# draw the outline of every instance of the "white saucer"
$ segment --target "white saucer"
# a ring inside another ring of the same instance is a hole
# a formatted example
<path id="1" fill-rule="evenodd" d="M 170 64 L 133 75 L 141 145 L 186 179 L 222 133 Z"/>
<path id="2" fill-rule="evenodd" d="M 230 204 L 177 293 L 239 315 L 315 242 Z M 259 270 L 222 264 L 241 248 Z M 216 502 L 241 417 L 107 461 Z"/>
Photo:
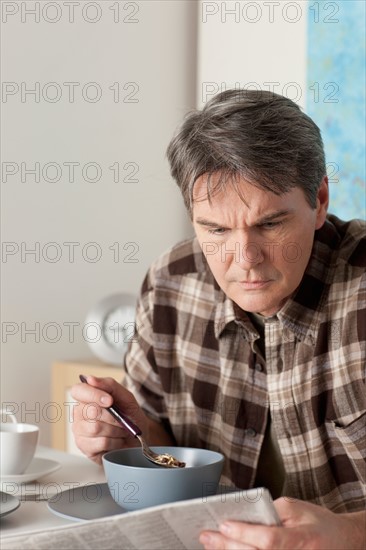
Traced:
<path id="1" fill-rule="evenodd" d="M 107 483 L 98 483 L 65 490 L 48 500 L 47 507 L 55 514 L 64 518 L 76 521 L 85 521 L 127 513 L 128 511 L 119 506 L 113 499 L 110 493 Z M 235 492 L 235 489 L 224 485 L 219 485 L 217 494 L 222 494 Z"/>
<path id="2" fill-rule="evenodd" d="M 20 501 L 15 497 L 14 496 L 7 493 L 3 492 L 0 491 L 0 517 L 2 517 L 16 510 L 20 505 Z"/>
<path id="3" fill-rule="evenodd" d="M 59 469 L 61 466 L 61 464 L 53 460 L 38 457 L 34 457 L 31 463 L 23 474 L 17 474 L 1 475 L 0 480 L 1 482 L 26 483 L 36 480 Z"/>
<path id="4" fill-rule="evenodd" d="M 109 491 L 107 483 L 82 486 L 66 490 L 61 493 L 56 495 L 49 500 L 47 504 L 48 508 L 54 513 L 59 516 L 76 521 L 81 521 L 96 519 L 121 514 L 127 512 L 115 503 Z"/>

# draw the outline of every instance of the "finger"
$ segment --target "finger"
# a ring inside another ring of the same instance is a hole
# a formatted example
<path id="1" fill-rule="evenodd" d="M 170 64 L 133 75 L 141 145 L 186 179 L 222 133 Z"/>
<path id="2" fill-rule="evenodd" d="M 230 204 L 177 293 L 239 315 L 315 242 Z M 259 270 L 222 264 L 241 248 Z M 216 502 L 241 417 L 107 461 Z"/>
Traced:
<path id="1" fill-rule="evenodd" d="M 119 426 L 115 426 L 102 422 L 89 423 L 87 422 L 78 422 L 72 425 L 72 428 L 76 444 L 79 449 L 90 458 L 94 460 L 95 456 L 108 451 L 121 448 L 138 446 L 138 442 L 127 432 Z M 101 462 L 98 458 L 99 464 Z"/>
<path id="2" fill-rule="evenodd" d="M 115 433 L 117 437 L 118 430 L 126 431 L 119 422 L 112 416 L 110 412 L 96 403 L 83 403 L 77 402 L 73 408 L 73 421 L 74 425 L 80 425 L 85 426 L 89 423 L 91 431 L 93 428 L 93 424 L 96 430 L 98 424 L 110 426 L 116 428 Z M 99 429 L 103 429 L 101 425 Z"/>
<path id="3" fill-rule="evenodd" d="M 102 390 L 109 394 L 116 390 L 115 386 L 121 387 L 121 384 L 114 379 L 110 377 L 98 377 L 91 375 L 85 375 L 86 381 L 89 386 Z"/>
<path id="4" fill-rule="evenodd" d="M 311 503 L 302 501 L 291 497 L 280 497 L 274 501 L 274 505 L 277 511 L 279 517 L 283 526 L 290 527 L 298 524 L 299 519 L 302 518 L 307 517 L 311 523 L 312 518 L 318 514 L 317 506 Z"/>
<path id="5" fill-rule="evenodd" d="M 113 403 L 120 406 L 125 414 L 133 416 L 140 413 L 140 408 L 133 394 L 130 392 L 114 379 L 109 377 L 103 378 L 88 376 L 87 380 L 90 385 L 102 391 L 101 397 L 105 397 L 105 394 L 112 397 Z"/>
<path id="6" fill-rule="evenodd" d="M 89 403 L 97 403 L 104 407 L 109 407 L 114 404 L 120 407 L 125 414 L 137 420 L 141 412 L 141 410 L 133 394 L 130 392 L 114 379 L 109 377 L 101 378 L 89 375 L 86 376 L 87 384 L 83 383 L 75 385 L 71 390 L 71 394 L 73 398 L 80 402 Z"/>
<path id="7" fill-rule="evenodd" d="M 113 398 L 108 392 L 103 390 L 96 387 L 91 384 L 80 383 L 75 385 L 71 388 L 71 395 L 76 401 L 87 404 L 92 403 L 98 404 L 103 407 L 107 407 L 111 406 L 113 402 Z M 86 380 L 93 382 L 93 377 L 88 376 Z"/>
<path id="8" fill-rule="evenodd" d="M 108 437 L 118 439 L 120 442 L 121 448 L 127 446 L 134 447 L 139 445 L 138 441 L 132 436 L 130 432 L 107 411 L 99 406 L 95 407 L 91 405 L 88 408 L 87 413 L 83 413 L 84 404 L 77 404 L 74 408 L 74 415 L 72 425 L 72 431 L 75 437 L 79 436 L 90 437 Z"/>
<path id="9" fill-rule="evenodd" d="M 202 531 L 199 537 L 199 540 L 206 550 L 257 550 L 254 546 L 247 545 L 247 544 L 239 540 L 230 539 L 226 537 L 220 533 L 216 531 Z"/>
<path id="10" fill-rule="evenodd" d="M 227 521 L 220 525 L 220 532 L 229 539 L 239 540 L 244 544 L 262 550 L 271 550 L 273 549 L 280 550 L 287 547 L 284 544 L 284 539 L 286 539 L 286 529 L 282 527 L 268 526 L 256 524 L 252 524 L 241 522 Z"/>
<path id="11" fill-rule="evenodd" d="M 78 448 L 90 459 L 102 464 L 102 455 L 109 451 L 121 449 L 123 443 L 120 439 L 114 438 L 107 438 L 103 437 L 89 438 L 81 435 L 76 437 L 75 438 L 75 442 Z"/>
<path id="12" fill-rule="evenodd" d="M 82 418 L 74 421 L 72 425 L 72 430 L 75 435 L 81 434 L 87 437 L 99 437 L 101 436 L 122 439 L 130 438 L 130 433 L 120 425 L 114 421 L 113 417 L 106 412 L 100 417 L 102 419 L 96 421 Z M 104 419 L 104 414 L 107 418 Z"/>

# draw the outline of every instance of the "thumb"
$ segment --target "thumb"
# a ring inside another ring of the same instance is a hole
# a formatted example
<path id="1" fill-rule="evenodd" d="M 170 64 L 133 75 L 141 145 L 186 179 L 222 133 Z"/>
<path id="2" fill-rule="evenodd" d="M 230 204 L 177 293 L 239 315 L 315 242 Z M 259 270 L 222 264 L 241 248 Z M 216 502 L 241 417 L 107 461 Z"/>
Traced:
<path id="1" fill-rule="evenodd" d="M 85 376 L 87 383 L 91 386 L 103 391 L 107 394 L 106 399 L 106 406 L 108 407 L 112 405 L 119 407 L 124 414 L 132 417 L 132 419 L 140 416 L 142 411 L 133 394 L 130 392 L 114 379 L 110 377 L 98 377 L 90 375 Z M 112 402 L 108 402 L 108 396 L 112 396 Z"/>

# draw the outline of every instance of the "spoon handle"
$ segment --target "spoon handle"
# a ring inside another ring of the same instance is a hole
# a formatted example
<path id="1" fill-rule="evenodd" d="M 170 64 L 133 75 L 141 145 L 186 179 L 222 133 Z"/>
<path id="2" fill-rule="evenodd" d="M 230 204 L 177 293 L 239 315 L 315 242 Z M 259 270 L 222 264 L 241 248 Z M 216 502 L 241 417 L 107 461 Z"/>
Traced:
<path id="1" fill-rule="evenodd" d="M 120 410 L 117 406 L 113 406 L 105 408 L 121 425 L 135 437 L 142 434 L 140 428 L 134 424 L 130 418 L 129 418 L 123 413 Z M 87 383 L 86 377 L 83 375 L 78 375 L 82 383 Z"/>

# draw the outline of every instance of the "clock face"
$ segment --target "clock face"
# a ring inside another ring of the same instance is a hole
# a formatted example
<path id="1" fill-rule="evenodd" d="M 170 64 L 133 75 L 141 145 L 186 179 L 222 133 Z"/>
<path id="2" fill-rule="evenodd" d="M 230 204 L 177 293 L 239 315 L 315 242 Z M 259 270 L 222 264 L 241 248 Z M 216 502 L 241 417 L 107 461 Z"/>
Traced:
<path id="1" fill-rule="evenodd" d="M 122 365 L 124 356 L 128 348 L 128 346 L 135 336 L 135 317 L 136 297 L 128 294 L 116 294 L 99 301 L 89 314 L 86 320 L 86 324 L 97 329 L 99 337 L 87 340 L 88 345 L 96 356 L 104 362 L 116 365 Z"/>
<path id="2" fill-rule="evenodd" d="M 108 314 L 105 318 L 102 330 L 106 340 L 111 347 L 119 351 L 123 354 L 128 344 L 133 338 L 135 334 L 135 308 L 128 306 L 124 307 L 120 306 Z"/>

